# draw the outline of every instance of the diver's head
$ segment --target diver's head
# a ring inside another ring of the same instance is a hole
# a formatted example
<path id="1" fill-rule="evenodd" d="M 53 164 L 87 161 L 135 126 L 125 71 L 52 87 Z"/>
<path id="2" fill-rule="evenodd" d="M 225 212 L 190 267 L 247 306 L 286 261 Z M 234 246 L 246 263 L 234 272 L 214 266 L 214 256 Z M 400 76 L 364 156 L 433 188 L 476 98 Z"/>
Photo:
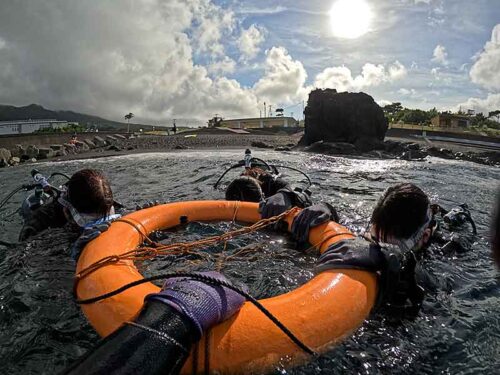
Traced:
<path id="1" fill-rule="evenodd" d="M 91 169 L 84 169 L 73 174 L 67 184 L 67 190 L 59 200 L 65 209 L 66 215 L 70 221 L 74 222 L 83 228 L 87 222 L 114 214 L 113 203 L 114 203 L 112 191 L 108 180 L 102 172 Z"/>
<path id="2" fill-rule="evenodd" d="M 387 189 L 378 202 L 374 210 L 370 221 L 371 227 L 370 233 L 373 238 L 380 242 L 388 243 L 398 245 L 409 250 L 416 250 L 421 248 L 427 244 L 432 234 L 431 224 L 433 215 L 430 206 L 430 202 L 427 196 L 421 189 L 414 185 L 409 183 L 398 184 Z"/>
<path id="3" fill-rule="evenodd" d="M 240 176 L 231 182 L 228 186 L 226 190 L 225 196 L 226 200 L 236 201 L 259 202 L 264 199 L 263 192 L 260 183 L 256 178 L 248 176 Z"/>

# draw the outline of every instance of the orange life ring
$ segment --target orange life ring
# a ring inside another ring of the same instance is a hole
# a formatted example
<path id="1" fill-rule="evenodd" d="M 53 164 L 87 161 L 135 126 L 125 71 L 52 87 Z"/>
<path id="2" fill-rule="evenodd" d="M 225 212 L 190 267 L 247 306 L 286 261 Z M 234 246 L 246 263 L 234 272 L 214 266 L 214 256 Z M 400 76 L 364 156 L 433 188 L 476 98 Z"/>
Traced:
<path id="1" fill-rule="evenodd" d="M 374 304 L 377 286 L 375 274 L 357 270 L 331 270 L 320 273 L 304 285 L 288 293 L 259 301 L 303 342 L 317 352 L 323 352 L 332 347 L 359 327 L 368 315 Z M 204 369 L 206 340 L 208 340 L 210 369 L 218 373 L 261 373 L 271 371 L 285 360 L 288 365 L 295 365 L 303 362 L 309 357 L 252 304 L 247 302 L 236 315 L 212 329 L 208 338 L 202 338 L 198 344 L 197 369 Z M 125 217 L 130 221 L 136 222 L 146 233 L 177 226 L 181 216 L 186 216 L 189 221 L 228 221 L 234 218 L 238 221 L 252 223 L 260 220 L 257 203 L 221 201 L 193 201 L 166 204 L 135 212 Z M 150 282 L 133 288 L 110 298 L 82 307 L 84 313 L 91 324 L 101 336 L 107 336 L 124 323 L 133 319 L 142 306 L 146 294 L 158 292 L 159 288 Z M 77 266 L 77 273 L 106 256 L 118 255 L 135 248 L 143 241 L 142 236 L 128 224 L 119 221 L 113 223 L 109 230 L 87 245 L 80 257 Z M 129 283 L 143 278 L 132 261 L 122 261 L 116 264 L 101 268 L 80 281 L 76 290 L 78 298 L 86 299 L 107 293 Z M 353 236 L 345 227 L 333 222 L 311 229 L 309 239 L 311 244 L 320 244 L 321 253 L 331 244 Z M 189 374 L 193 368 L 193 355 L 185 364 L 182 373 Z M 288 218 L 289 226 L 293 218 Z"/>

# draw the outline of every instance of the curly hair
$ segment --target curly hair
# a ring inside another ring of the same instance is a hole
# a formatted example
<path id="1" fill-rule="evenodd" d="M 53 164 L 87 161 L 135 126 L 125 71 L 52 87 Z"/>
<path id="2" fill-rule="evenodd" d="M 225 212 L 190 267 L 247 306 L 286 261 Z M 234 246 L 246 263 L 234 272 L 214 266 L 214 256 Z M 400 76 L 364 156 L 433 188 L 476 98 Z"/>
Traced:
<path id="1" fill-rule="evenodd" d="M 68 199 L 75 209 L 82 213 L 91 214 L 107 215 L 114 203 L 113 196 L 109 181 L 102 172 L 92 169 L 84 169 L 74 173 L 67 185 L 68 190 Z"/>

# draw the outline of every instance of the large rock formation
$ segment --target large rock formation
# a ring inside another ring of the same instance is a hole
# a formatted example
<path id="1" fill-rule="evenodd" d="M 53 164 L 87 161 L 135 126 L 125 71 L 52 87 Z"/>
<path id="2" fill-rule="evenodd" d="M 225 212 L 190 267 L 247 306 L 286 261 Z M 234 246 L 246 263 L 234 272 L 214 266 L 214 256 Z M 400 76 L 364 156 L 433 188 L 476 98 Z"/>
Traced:
<path id="1" fill-rule="evenodd" d="M 388 127 L 388 123 L 381 108 L 372 97 L 364 93 L 338 93 L 333 89 L 318 90 L 311 91 L 305 113 L 305 133 L 301 143 L 305 145 L 310 145 L 318 141 L 333 142 L 346 142 L 358 145 L 365 151 L 375 148 L 377 144 L 383 141 Z"/>

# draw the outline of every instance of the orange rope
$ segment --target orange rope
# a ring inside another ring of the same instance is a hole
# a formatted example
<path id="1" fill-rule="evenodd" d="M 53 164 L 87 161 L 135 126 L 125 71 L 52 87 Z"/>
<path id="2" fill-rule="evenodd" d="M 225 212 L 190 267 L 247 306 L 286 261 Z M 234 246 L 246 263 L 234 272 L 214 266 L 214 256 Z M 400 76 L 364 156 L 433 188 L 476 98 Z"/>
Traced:
<path id="1" fill-rule="evenodd" d="M 165 245 L 152 241 L 144 231 L 140 228 L 138 223 L 125 219 L 117 220 L 130 225 L 140 233 L 146 241 L 155 247 L 141 247 L 131 250 L 119 255 L 114 255 L 105 257 L 89 266 L 78 273 L 75 277 L 75 282 L 77 283 L 84 278 L 103 267 L 115 264 L 121 261 L 131 260 L 132 261 L 143 261 L 166 255 L 177 255 L 190 253 L 195 254 L 193 250 L 213 245 L 222 242 L 226 242 L 233 238 L 248 234 L 260 230 L 281 220 L 290 214 L 298 210 L 298 208 L 293 208 L 281 214 L 267 219 L 263 219 L 249 226 L 227 232 L 221 235 L 208 237 L 207 238 L 191 242 L 169 244 Z M 234 219 L 236 219 L 238 205 L 235 209 Z"/>

